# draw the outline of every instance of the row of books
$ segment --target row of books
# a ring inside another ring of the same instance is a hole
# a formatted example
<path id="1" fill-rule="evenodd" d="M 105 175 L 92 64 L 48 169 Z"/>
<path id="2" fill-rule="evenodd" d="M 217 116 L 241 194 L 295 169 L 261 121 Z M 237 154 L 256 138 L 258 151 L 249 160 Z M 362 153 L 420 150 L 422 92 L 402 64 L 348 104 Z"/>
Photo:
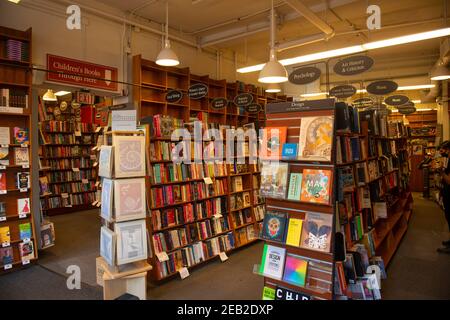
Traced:
<path id="1" fill-rule="evenodd" d="M 252 205 L 250 196 L 250 192 L 245 192 L 236 194 L 232 194 L 230 197 L 230 208 L 231 210 L 235 210 L 239 209 L 246 208 Z"/>
<path id="2" fill-rule="evenodd" d="M 63 144 L 61 145 L 68 144 L 87 144 L 91 145 L 93 140 L 91 135 L 83 135 L 82 137 L 78 137 L 73 134 L 67 134 L 55 133 L 51 134 L 41 135 L 42 140 L 42 144 Z"/>
<path id="3" fill-rule="evenodd" d="M 226 168 L 224 164 L 206 164 L 208 163 L 200 164 L 164 164 L 154 164 L 152 169 L 153 171 L 152 179 L 152 183 L 156 184 L 174 182 L 201 179 L 207 177 L 224 176 L 226 172 Z"/>
<path id="4" fill-rule="evenodd" d="M 29 157 L 29 148 L 25 147 L 15 147 L 12 149 L 14 158 L 12 163 L 10 157 L 10 148 L 8 147 L 0 147 L 0 165 L 5 166 L 12 165 L 27 166 L 30 164 Z"/>
<path id="5" fill-rule="evenodd" d="M 76 157 L 78 156 L 89 157 L 91 152 L 91 148 L 89 147 L 75 146 L 60 146 L 56 147 L 48 147 L 44 149 L 43 150 L 41 156 L 45 158 L 62 157 Z"/>
<path id="6" fill-rule="evenodd" d="M 160 187 L 152 187 L 151 192 L 151 203 L 152 207 L 159 207 L 167 205 L 171 205 L 183 202 L 198 200 L 200 200 L 211 197 L 217 197 L 224 194 L 219 194 L 215 188 L 216 184 L 207 184 L 203 182 L 194 182 L 190 184 L 175 185 L 171 185 Z"/>
<path id="7" fill-rule="evenodd" d="M 18 144 L 22 145 L 23 144 L 29 144 L 29 132 L 28 128 L 20 127 L 0 127 L 0 145 Z M 11 128 L 13 134 L 13 138 L 11 141 Z"/>
<path id="8" fill-rule="evenodd" d="M 15 186 L 16 188 L 21 190 L 30 188 L 30 173 L 28 172 L 19 172 L 14 175 L 15 180 Z M 7 192 L 8 188 L 6 176 L 6 172 L 0 172 L 0 194 L 5 193 Z"/>
<path id="9" fill-rule="evenodd" d="M 22 90 L 13 89 L 5 88 L 0 88 L 0 107 L 22 108 L 28 108 L 28 95 L 26 91 Z"/>
<path id="10" fill-rule="evenodd" d="M 243 246 L 257 239 L 258 237 L 259 229 L 252 224 L 245 227 L 240 228 L 235 231 L 236 245 L 238 247 Z"/>
<path id="11" fill-rule="evenodd" d="M 42 178 L 42 182 L 49 183 L 71 182 L 73 181 L 90 180 L 97 178 L 97 171 L 93 169 L 88 169 L 90 170 L 85 170 L 76 172 L 70 171 L 61 171 L 47 172 L 45 176 L 41 177 Z"/>
<path id="12" fill-rule="evenodd" d="M 34 245 L 32 241 L 25 242 L 19 242 L 19 251 L 20 257 L 22 264 L 28 264 L 31 260 L 35 258 Z M 6 270 L 6 266 L 11 265 L 16 262 L 14 256 L 14 252 L 13 247 L 9 246 L 0 248 L 0 266 L 3 266 Z"/>
<path id="13" fill-rule="evenodd" d="M 0 41 L 4 42 L 0 47 L 4 48 L 4 52 L 0 52 L 2 53 L 0 54 L 8 59 L 18 61 L 23 61 L 27 62 L 30 61 L 30 46 L 28 42 L 18 40 L 14 39 L 5 39 L 7 40 L 2 40 Z"/>
<path id="14" fill-rule="evenodd" d="M 42 165 L 50 167 L 52 169 L 62 170 L 85 169 L 91 169 L 92 167 L 93 162 L 91 159 L 87 158 L 78 158 L 74 159 L 57 159 L 52 160 L 50 159 L 46 159 L 42 160 Z"/>
<path id="15" fill-rule="evenodd" d="M 230 230 L 227 216 L 226 215 L 221 218 L 217 218 L 209 219 L 199 222 L 189 224 L 182 228 L 173 229 L 162 232 L 154 233 L 153 236 L 153 241 L 155 252 L 159 253 L 172 251 L 185 246 L 192 244 L 201 240 L 205 240 L 219 234 L 226 232 Z"/>
<path id="16" fill-rule="evenodd" d="M 235 228 L 240 227 L 240 226 L 254 222 L 252 214 L 252 210 L 249 208 L 241 210 L 232 213 L 231 218 L 232 216 L 232 221 Z"/>
<path id="17" fill-rule="evenodd" d="M 69 182 L 58 184 L 52 184 L 48 186 L 47 193 L 55 194 L 68 193 L 75 193 L 88 191 L 95 190 L 95 182 L 90 180 L 89 180 L 85 182 L 87 183 L 79 182 Z M 42 190 L 42 185 L 41 188 Z"/>
<path id="18" fill-rule="evenodd" d="M 17 234 L 19 234 L 19 240 L 22 241 L 26 241 L 31 239 L 32 237 L 31 223 L 30 222 L 26 222 L 24 223 L 20 223 L 18 226 L 18 230 Z M 18 239 L 12 239 L 10 226 L 6 225 L 7 226 L 1 226 L 0 229 L 0 244 L 5 244 L 5 246 L 9 246 L 9 244 Z"/>
<path id="19" fill-rule="evenodd" d="M 235 247 L 235 243 L 233 234 L 231 231 L 230 233 L 200 242 L 198 242 L 169 254 L 169 260 L 164 262 L 157 262 L 158 265 L 159 277 L 163 278 L 175 273 L 183 267 L 190 267 L 216 256 L 221 252 L 229 251 Z"/>
<path id="20" fill-rule="evenodd" d="M 151 136 L 154 137 L 170 137 L 175 130 L 184 128 L 184 122 L 182 119 L 178 119 L 167 115 L 158 114 L 158 115 L 153 116 L 153 120 L 150 124 Z"/>
<path id="21" fill-rule="evenodd" d="M 46 199 L 41 199 L 41 207 L 45 210 L 61 208 L 83 205 L 93 203 L 96 199 L 96 192 L 90 192 L 75 194 L 68 194 L 68 197 L 63 197 L 63 195 L 58 195 L 54 197 L 44 198 Z"/>
<path id="22" fill-rule="evenodd" d="M 263 205 L 258 205 L 253 208 L 254 211 L 254 215 L 257 222 L 262 221 L 264 219 L 265 213 L 265 206 Z"/>
<path id="23" fill-rule="evenodd" d="M 64 132 L 74 133 L 77 132 L 90 133 L 94 133 L 96 129 L 96 125 L 91 123 L 87 123 L 79 122 L 81 123 L 76 123 L 69 121 L 57 121 L 51 120 L 53 121 L 49 121 L 41 122 L 42 129 L 46 132 L 57 132 L 55 133 Z"/>
<path id="24" fill-rule="evenodd" d="M 28 198 L 20 198 L 16 200 L 17 206 L 16 205 L 17 210 L 16 215 L 20 216 L 24 216 L 30 214 L 30 199 Z M 8 211 L 7 204 L 6 202 L 0 202 L 0 218 L 5 219 L 6 219 L 7 215 L 11 215 L 13 214 L 6 212 Z M 2 242 L 1 240 L 0 243 Z"/>

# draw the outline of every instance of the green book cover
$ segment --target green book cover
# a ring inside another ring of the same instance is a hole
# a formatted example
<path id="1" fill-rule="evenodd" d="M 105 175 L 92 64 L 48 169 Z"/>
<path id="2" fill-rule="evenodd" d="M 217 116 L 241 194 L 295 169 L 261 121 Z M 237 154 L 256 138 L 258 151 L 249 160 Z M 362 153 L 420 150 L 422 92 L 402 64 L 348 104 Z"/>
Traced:
<path id="1" fill-rule="evenodd" d="M 159 164 L 158 164 L 154 166 L 155 176 L 155 183 L 161 183 L 160 166 Z"/>
<path id="2" fill-rule="evenodd" d="M 263 289 L 263 293 L 262 300 L 275 300 L 275 289 L 267 287 L 264 287 Z"/>
<path id="3" fill-rule="evenodd" d="M 301 190 L 302 174 L 300 173 L 291 173 L 290 178 L 288 195 L 288 199 L 290 200 L 294 200 L 299 201 L 300 199 L 301 194 Z"/>
<path id="4" fill-rule="evenodd" d="M 362 226 L 361 223 L 361 219 L 360 215 L 358 215 L 354 218 L 356 219 L 356 223 L 357 229 L 358 237 L 360 240 L 363 236 Z"/>
<path id="5" fill-rule="evenodd" d="M 259 273 L 261 275 L 265 274 L 264 273 L 266 258 L 268 247 L 268 245 L 266 244 L 264 244 L 263 252 L 260 266 Z"/>

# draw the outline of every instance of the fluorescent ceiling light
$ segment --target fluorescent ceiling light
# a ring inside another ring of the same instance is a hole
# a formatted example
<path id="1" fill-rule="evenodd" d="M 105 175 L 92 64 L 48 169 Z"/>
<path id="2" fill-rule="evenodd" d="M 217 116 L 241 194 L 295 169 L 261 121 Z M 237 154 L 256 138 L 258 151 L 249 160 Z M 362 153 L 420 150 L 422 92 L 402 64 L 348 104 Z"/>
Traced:
<path id="1" fill-rule="evenodd" d="M 398 87 L 397 91 L 406 91 L 413 90 L 426 89 L 430 89 L 435 87 L 435 85 L 431 84 L 427 85 L 422 85 L 404 86 Z"/>
<path id="2" fill-rule="evenodd" d="M 55 96 L 62 96 L 72 93 L 68 91 L 59 91 L 55 93 Z"/>
<path id="3" fill-rule="evenodd" d="M 420 104 L 423 102 L 420 100 L 411 100 L 411 102 L 413 102 L 415 104 Z"/>
<path id="4" fill-rule="evenodd" d="M 310 93 L 299 95 L 302 97 L 313 97 L 322 96 L 328 94 L 325 92 L 319 92 L 315 93 Z"/>
<path id="5" fill-rule="evenodd" d="M 284 66 L 308 62 L 346 55 L 363 52 L 365 51 L 404 44 L 436 38 L 448 36 L 450 35 L 450 28 L 444 28 L 442 29 L 438 29 L 431 31 L 403 36 L 384 40 L 366 43 L 366 44 L 348 47 L 327 51 L 281 60 L 279 62 Z M 236 71 L 240 73 L 248 73 L 262 70 L 264 64 L 257 65 L 241 68 Z"/>
<path id="6" fill-rule="evenodd" d="M 435 85 L 431 84 L 426 84 L 422 85 L 404 86 L 402 86 L 398 87 L 397 91 L 407 91 L 425 89 L 430 89 L 435 87 Z M 328 94 L 325 92 L 314 92 L 316 93 L 312 93 L 302 94 L 301 97 L 312 97 L 324 95 Z M 360 93 L 367 93 L 367 89 L 359 89 L 355 92 Z M 412 102 L 417 103 L 421 103 L 421 100 L 415 100 Z"/>
<path id="7" fill-rule="evenodd" d="M 450 71 L 445 65 L 439 64 L 433 68 L 430 74 L 430 79 L 434 81 L 438 81 L 450 79 Z"/>
<path id="8" fill-rule="evenodd" d="M 8 0 L 9 2 L 13 2 L 13 3 L 17 4 L 22 0 Z"/>

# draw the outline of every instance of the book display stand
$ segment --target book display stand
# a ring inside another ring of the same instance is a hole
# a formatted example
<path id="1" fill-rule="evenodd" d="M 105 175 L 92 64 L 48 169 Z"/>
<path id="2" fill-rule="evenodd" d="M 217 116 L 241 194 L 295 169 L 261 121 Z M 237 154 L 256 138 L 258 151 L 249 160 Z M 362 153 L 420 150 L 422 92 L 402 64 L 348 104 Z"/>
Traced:
<path id="1" fill-rule="evenodd" d="M 97 272 L 101 273 L 105 299 L 113 299 L 125 293 L 135 294 L 141 299 L 146 299 L 146 276 L 151 267 L 146 261 L 148 257 L 148 239 L 146 227 L 147 201 L 145 186 L 145 179 L 147 171 L 145 135 L 145 131 L 110 131 L 105 133 L 107 145 L 100 146 L 99 165 L 99 174 L 102 178 L 101 183 L 101 215 L 103 223 L 100 238 L 100 252 L 101 256 L 97 261 Z"/>
<path id="2" fill-rule="evenodd" d="M 32 204 L 33 193 L 32 186 L 33 173 L 31 157 L 34 146 L 32 145 L 31 124 L 32 113 L 31 102 L 31 89 L 32 83 L 31 60 L 32 30 L 22 31 L 0 27 L 0 274 L 18 269 L 22 266 L 29 264 L 37 259 L 37 245 L 33 212 L 34 204 Z"/>
<path id="3" fill-rule="evenodd" d="M 273 131 L 278 131 L 277 136 L 279 152 L 264 160 L 265 154 L 261 155 L 263 164 L 262 171 L 261 192 L 266 198 L 266 212 L 261 237 L 266 241 L 261 264 L 254 267 L 254 272 L 265 277 L 263 299 L 284 299 L 288 295 L 297 300 L 322 299 L 332 299 L 333 295 L 334 253 L 333 255 L 334 235 L 336 186 L 335 182 L 334 145 L 332 138 L 335 134 L 335 103 L 333 99 L 288 103 L 268 104 L 266 108 L 266 135 L 272 135 L 272 137 L 262 137 L 262 152 L 267 144 L 274 144 Z M 288 157 L 281 149 L 282 145 L 299 143 L 300 137 L 299 151 Z M 323 157 L 321 161 L 313 160 L 316 156 Z M 303 160 L 297 160 L 299 155 Z"/>

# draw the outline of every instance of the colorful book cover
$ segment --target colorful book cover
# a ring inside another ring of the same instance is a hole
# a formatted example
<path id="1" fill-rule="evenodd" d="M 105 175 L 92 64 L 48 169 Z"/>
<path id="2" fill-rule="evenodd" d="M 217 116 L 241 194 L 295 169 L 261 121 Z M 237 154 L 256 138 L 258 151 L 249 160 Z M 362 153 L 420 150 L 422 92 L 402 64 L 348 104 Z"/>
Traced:
<path id="1" fill-rule="evenodd" d="M 286 244 L 289 245 L 297 247 L 300 245 L 300 241 L 302 229 L 303 219 L 291 218 L 290 217 L 288 225 L 288 229 L 286 239 Z"/>
<path id="2" fill-rule="evenodd" d="M 21 199 L 17 199 L 17 203 L 18 215 L 25 214 L 29 214 L 30 212 L 30 199 L 28 198 L 23 198 Z"/>
<path id="3" fill-rule="evenodd" d="M 332 170 L 303 169 L 303 172 L 301 194 L 301 201 L 315 203 L 324 204 L 329 205 L 331 197 Z"/>
<path id="4" fill-rule="evenodd" d="M 262 167 L 261 176 L 261 194 L 266 197 L 272 198 L 285 199 L 286 195 L 287 187 L 287 178 L 289 166 L 287 163 L 278 163 L 264 162 Z"/>
<path id="5" fill-rule="evenodd" d="M 0 147 L 0 165 L 4 165 L 5 166 L 9 165 L 9 148 L 7 147 Z"/>
<path id="6" fill-rule="evenodd" d="M 299 256 L 291 254 L 287 254 L 284 272 L 283 281 L 299 286 L 305 286 L 307 269 L 308 267 L 308 261 L 303 259 Z"/>
<path id="7" fill-rule="evenodd" d="M 282 152 L 282 148 L 283 144 L 285 144 L 287 136 L 287 127 L 267 127 L 263 129 L 260 147 L 260 157 L 264 159 L 264 158 L 271 159 L 280 159 Z"/>
<path id="8" fill-rule="evenodd" d="M 13 128 L 14 136 L 14 144 L 28 144 L 29 142 L 29 136 L 28 129 L 26 128 L 15 127 Z"/>
<path id="9" fill-rule="evenodd" d="M 6 174 L 5 172 L 0 172 L 0 193 L 5 193 L 7 191 L 7 187 Z"/>
<path id="10" fill-rule="evenodd" d="M 303 248 L 313 250 L 325 252 L 330 252 L 331 246 L 331 238 L 333 215 L 330 214 L 320 213 L 307 212 L 305 218 L 303 225 L 301 240 L 300 246 Z"/>
<path id="11" fill-rule="evenodd" d="M 286 249 L 284 248 L 274 246 L 265 244 L 264 246 L 262 258 L 260 268 L 260 274 L 274 279 L 281 280 L 283 275 L 283 271 L 286 251 Z"/>
<path id="12" fill-rule="evenodd" d="M 298 144 L 294 143 L 286 143 L 283 145 L 282 152 L 282 158 L 283 160 L 287 160 L 296 159 L 298 154 Z"/>
<path id="13" fill-rule="evenodd" d="M 298 159 L 308 161 L 331 161 L 331 157 L 333 136 L 334 118 L 331 116 L 321 116 L 317 117 L 302 117 L 301 122 L 299 141 L 299 150 Z"/>
<path id="14" fill-rule="evenodd" d="M 29 152 L 28 148 L 17 147 L 15 148 L 14 149 L 15 161 L 15 165 L 29 165 Z"/>
<path id="15" fill-rule="evenodd" d="M 263 291 L 262 300 L 275 300 L 275 289 L 264 286 Z"/>
<path id="16" fill-rule="evenodd" d="M 22 262 L 23 261 L 34 259 L 34 246 L 32 241 L 25 243 L 23 242 L 19 244 L 19 249 Z"/>
<path id="17" fill-rule="evenodd" d="M 4 265 L 12 264 L 14 260 L 13 250 L 12 247 L 7 247 L 5 248 L 0 248 L 0 262 L 3 266 Z"/>
<path id="18" fill-rule="evenodd" d="M 40 187 L 40 191 L 41 195 L 45 195 L 50 194 L 49 187 L 48 179 L 47 176 L 44 176 L 39 178 Z"/>
<path id="19" fill-rule="evenodd" d="M 31 228 L 31 224 L 29 223 L 24 223 L 19 225 L 20 237 L 21 240 L 27 239 L 31 239 L 32 237 Z"/>
<path id="20" fill-rule="evenodd" d="M 272 241 L 280 242 L 280 243 L 284 242 L 285 232 L 286 232 L 287 214 L 282 212 L 267 211 L 264 218 L 263 228 L 260 236 L 264 239 Z"/>
<path id="21" fill-rule="evenodd" d="M 9 226 L 4 226 L 6 227 L 0 227 L 0 243 L 10 243 L 11 241 L 10 233 L 10 229 Z"/>
<path id="22" fill-rule="evenodd" d="M 300 173 L 291 173 L 290 176 L 289 186 L 288 193 L 288 199 L 290 200 L 294 200 L 299 201 L 300 199 L 301 194 L 301 190 L 302 174 Z"/>
<path id="23" fill-rule="evenodd" d="M 18 189 L 22 189 L 26 188 L 29 189 L 30 187 L 30 173 L 28 172 L 18 172 L 17 175 L 16 179 L 17 183 L 17 187 Z"/>

